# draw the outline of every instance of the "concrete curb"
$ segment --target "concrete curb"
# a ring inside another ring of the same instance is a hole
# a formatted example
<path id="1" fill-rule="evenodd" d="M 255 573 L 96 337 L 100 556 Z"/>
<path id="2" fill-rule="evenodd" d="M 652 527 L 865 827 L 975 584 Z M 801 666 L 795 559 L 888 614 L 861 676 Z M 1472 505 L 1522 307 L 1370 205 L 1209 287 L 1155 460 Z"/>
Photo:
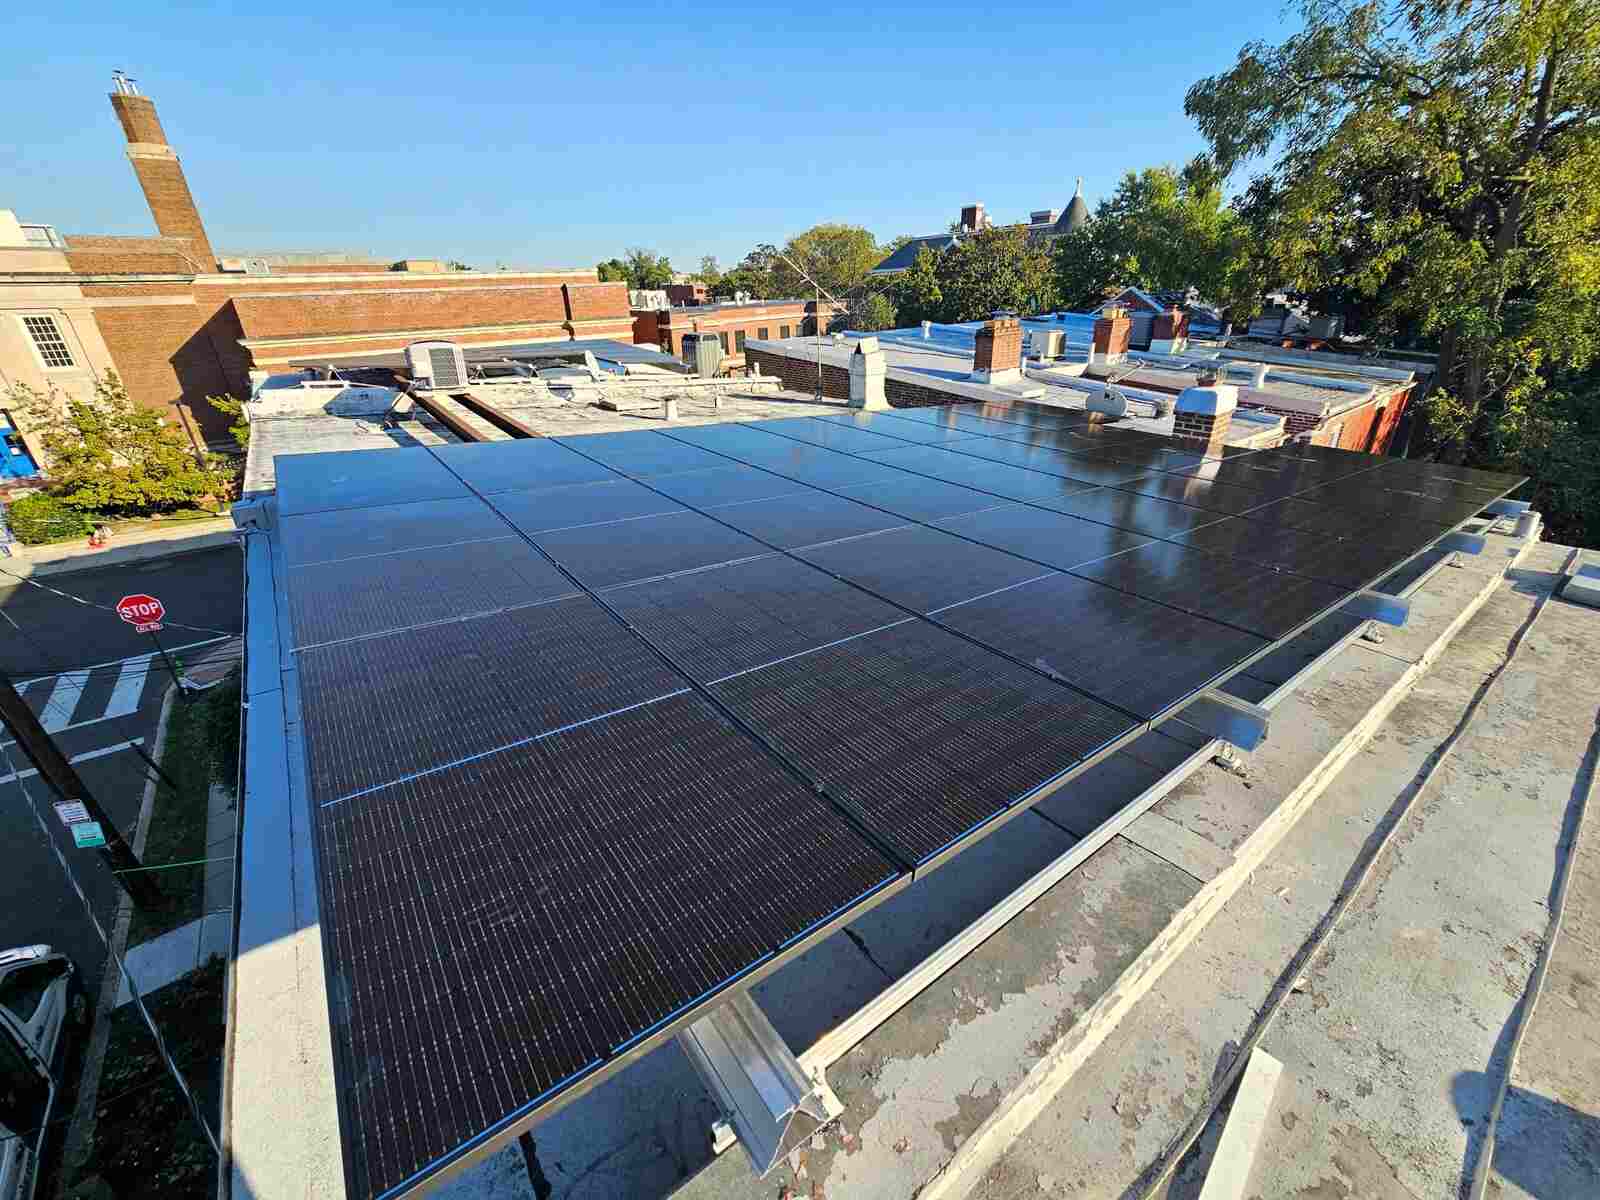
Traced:
<path id="1" fill-rule="evenodd" d="M 1533 543 L 1527 539 L 1500 569 L 1487 573 L 1479 590 L 1357 723 L 1338 740 L 1260 826 L 1239 847 L 1230 866 L 1204 885 L 1060 1040 L 1032 1067 L 1027 1077 L 959 1148 L 918 1194 L 918 1200 L 960 1200 L 1047 1107 L 1126 1016 L 1257 869 L 1343 769 L 1372 739 L 1389 715 L 1412 690 L 1463 627 L 1490 598 L 1509 570 L 1517 567 Z"/>
<path id="2" fill-rule="evenodd" d="M 1257 1046 L 1251 1055 L 1200 1193 L 1199 1200 L 1244 1200 L 1255 1158 L 1263 1142 L 1266 1124 L 1284 1065 L 1278 1060 Z"/>
<path id="3" fill-rule="evenodd" d="M 64 1143 L 56 1193 L 57 1200 L 64 1200 L 70 1189 L 69 1182 L 81 1169 L 95 1132 L 95 1112 L 103 1061 L 109 1039 L 109 1023 L 123 980 L 115 960 L 124 957 L 132 913 L 131 900 L 125 893 L 119 902 L 112 929 L 112 942 L 94 1014 L 89 1045 L 85 1049 L 76 1103 Z M 133 841 L 135 856 L 143 855 L 152 819 L 158 780 L 153 773 L 148 775 Z M 168 688 L 151 745 L 151 756 L 159 762 L 177 689 Z"/>

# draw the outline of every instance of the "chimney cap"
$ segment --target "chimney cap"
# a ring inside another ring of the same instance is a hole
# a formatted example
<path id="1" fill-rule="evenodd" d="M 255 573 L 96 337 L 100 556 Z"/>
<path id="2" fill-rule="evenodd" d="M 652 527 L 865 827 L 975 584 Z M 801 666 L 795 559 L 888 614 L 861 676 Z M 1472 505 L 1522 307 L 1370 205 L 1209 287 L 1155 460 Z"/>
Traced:
<path id="1" fill-rule="evenodd" d="M 113 87 L 116 94 L 135 96 L 140 95 L 137 85 L 137 81 L 119 68 L 112 71 Z"/>

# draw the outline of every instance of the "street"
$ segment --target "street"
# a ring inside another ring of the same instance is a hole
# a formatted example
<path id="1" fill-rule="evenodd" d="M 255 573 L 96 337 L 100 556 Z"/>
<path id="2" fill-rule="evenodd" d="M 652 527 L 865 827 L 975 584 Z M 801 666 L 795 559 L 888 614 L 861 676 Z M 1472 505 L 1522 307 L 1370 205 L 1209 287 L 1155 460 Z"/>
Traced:
<path id="1" fill-rule="evenodd" d="M 227 547 L 43 577 L 32 583 L 8 578 L 6 560 L 0 558 L 0 668 L 16 678 L 73 670 L 155 651 L 150 635 L 139 635 L 112 610 L 122 595 L 143 592 L 159 597 L 167 609 L 161 641 L 168 648 L 241 631 L 242 567 L 238 549 Z M 88 607 L 56 593 L 68 593 L 101 607 Z"/>
<path id="2" fill-rule="evenodd" d="M 131 839 L 149 771 L 132 746 L 136 742 L 154 756 L 156 727 L 171 679 L 149 636 L 136 634 L 109 608 L 126 592 L 144 591 L 162 598 L 171 620 L 221 630 L 221 634 L 167 627 L 161 637 L 171 657 L 190 663 L 225 652 L 237 656 L 240 621 L 241 570 L 237 550 L 225 549 L 44 578 L 50 587 L 108 606 L 101 611 L 25 583 L 0 590 L 0 662 L 35 713 L 74 763 L 86 786 Z M 31 797 L 75 871 L 101 922 L 108 928 L 120 890 L 96 851 L 76 849 L 50 807 L 55 798 L 8 736 L 0 756 L 0 844 L 6 851 L 5 871 L 0 876 L 0 947 L 44 941 L 72 955 L 92 996 L 97 995 L 106 951 L 38 827 L 27 800 Z"/>

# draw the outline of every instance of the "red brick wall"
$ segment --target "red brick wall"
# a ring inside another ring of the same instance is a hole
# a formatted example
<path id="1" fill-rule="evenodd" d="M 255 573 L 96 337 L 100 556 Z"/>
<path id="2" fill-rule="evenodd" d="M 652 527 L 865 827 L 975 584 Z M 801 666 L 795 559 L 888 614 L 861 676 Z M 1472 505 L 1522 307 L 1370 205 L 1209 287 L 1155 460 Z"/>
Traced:
<path id="1" fill-rule="evenodd" d="M 1121 354 L 1127 352 L 1131 335 L 1132 322 L 1130 318 L 1123 317 L 1115 319 L 1100 318 L 1095 321 L 1093 328 L 1093 348 L 1096 353 L 1105 354 Z"/>
<path id="2" fill-rule="evenodd" d="M 655 310 L 641 310 L 633 314 L 632 329 L 632 342 L 637 345 L 661 346 L 661 329 L 658 314 Z"/>
<path id="3" fill-rule="evenodd" d="M 112 93 L 110 97 L 114 111 L 123 127 L 127 141 L 131 143 L 147 143 L 166 144 L 167 140 L 153 102 L 149 97 Z"/>
<path id="4" fill-rule="evenodd" d="M 815 394 L 818 373 L 816 360 L 753 349 L 747 352 L 747 358 L 753 365 L 759 365 L 763 375 L 779 377 L 786 390 L 807 394 Z M 893 407 L 927 407 L 971 402 L 965 397 L 889 377 L 885 381 L 885 395 Z M 825 397 L 845 400 L 849 399 L 849 371 L 845 368 L 824 363 L 822 367 L 823 393 Z"/>
<path id="5" fill-rule="evenodd" d="M 708 296 L 708 287 L 703 284 L 670 284 L 665 289 L 669 303 L 675 305 L 690 305 L 704 303 Z"/>
<path id="6" fill-rule="evenodd" d="M 988 322 L 978 330 L 975 339 L 975 352 L 974 369 L 983 371 L 1016 370 L 1020 362 L 1022 335 L 1020 322 L 1014 319 L 1001 319 Z"/>
<path id="7" fill-rule="evenodd" d="M 207 235 L 180 164 L 176 158 L 150 157 L 141 155 L 130 159 L 158 229 L 164 236 L 189 238 L 191 245 L 190 255 L 202 271 L 214 270 L 216 261 Z"/>
<path id="8" fill-rule="evenodd" d="M 191 275 L 195 273 L 195 260 L 188 239 L 164 237 L 120 237 L 89 235 L 69 235 L 67 255 L 69 267 L 74 273 L 91 275 L 108 274 L 176 274 Z"/>
<path id="9" fill-rule="evenodd" d="M 564 284 L 566 299 L 566 314 L 571 320 L 577 321 L 624 316 L 630 312 L 626 283 L 600 283 L 578 284 Z"/>
<path id="10" fill-rule="evenodd" d="M 568 313 L 561 289 L 547 285 L 479 289 L 467 294 L 411 289 L 363 293 L 343 291 L 276 296 L 240 295 L 233 302 L 245 338 L 286 337 L 303 334 L 325 335 L 475 325 L 505 325 L 564 321 Z"/>

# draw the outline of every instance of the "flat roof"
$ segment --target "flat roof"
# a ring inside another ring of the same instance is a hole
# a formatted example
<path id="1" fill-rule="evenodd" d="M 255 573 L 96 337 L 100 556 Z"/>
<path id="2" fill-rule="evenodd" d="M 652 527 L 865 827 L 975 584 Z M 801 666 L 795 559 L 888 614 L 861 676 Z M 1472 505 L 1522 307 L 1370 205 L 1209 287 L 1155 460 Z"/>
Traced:
<path id="1" fill-rule="evenodd" d="M 597 359 L 625 364 L 649 364 L 681 372 L 688 370 L 681 361 L 652 346 L 622 342 L 614 339 L 591 338 L 554 341 L 522 342 L 499 345 L 464 344 L 460 347 L 468 363 L 490 363 L 508 359 L 527 362 L 543 360 L 566 361 L 581 359 L 585 352 L 592 353 Z M 340 356 L 336 359 L 301 358 L 289 365 L 295 367 L 319 369 L 330 365 L 340 370 L 372 368 L 402 370 L 407 366 L 403 350 L 364 355 Z"/>

